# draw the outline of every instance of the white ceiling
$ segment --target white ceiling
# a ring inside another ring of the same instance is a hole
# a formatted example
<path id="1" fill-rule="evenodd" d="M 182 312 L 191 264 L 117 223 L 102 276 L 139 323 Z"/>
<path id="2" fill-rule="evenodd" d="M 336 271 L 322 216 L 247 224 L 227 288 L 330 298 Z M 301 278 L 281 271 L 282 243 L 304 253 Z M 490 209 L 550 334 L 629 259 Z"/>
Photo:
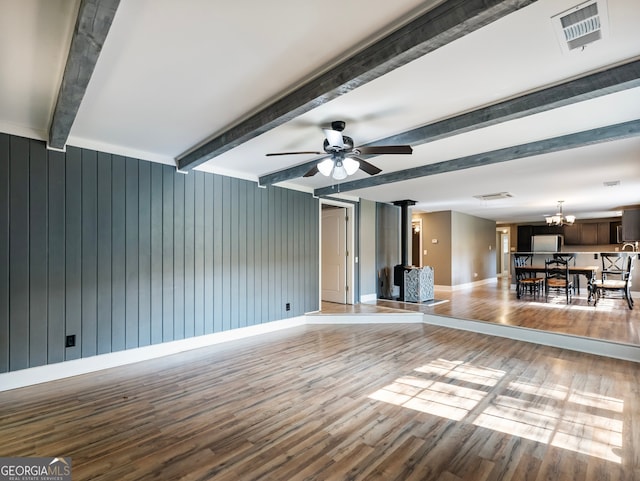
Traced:
<path id="1" fill-rule="evenodd" d="M 67 144 L 170 164 L 193 147 L 222 132 L 299 85 L 437 3 L 412 0 L 311 0 L 229 1 L 214 0 L 122 0 L 69 136 Z M 260 176 L 312 160 L 311 155 L 264 157 L 269 152 L 321 149 L 324 127 L 333 120 L 347 120 L 345 132 L 361 145 L 635 59 L 640 58 L 640 2 L 633 0 L 607 0 L 609 36 L 577 53 L 563 54 L 549 18 L 577 4 L 577 0 L 540 0 L 528 6 L 300 116 L 206 162 L 198 169 L 255 180 Z M 424 211 L 453 210 L 502 222 L 534 222 L 555 211 L 557 200 L 565 200 L 565 212 L 584 218 L 614 217 L 621 207 L 640 204 L 640 137 L 627 139 L 348 192 L 349 196 L 387 202 L 403 199 L 417 200 L 416 209 Z M 0 132 L 46 140 L 80 0 L 0 0 Z M 386 155 L 369 159 L 386 173 L 640 118 L 640 88 L 636 88 L 416 146 L 412 156 Z M 288 180 L 286 186 L 306 190 L 332 185 L 326 177 Z M 505 191 L 514 195 L 511 199 L 481 202 L 472 196 Z M 620 180 L 619 187 L 605 187 L 602 182 Z M 361 172 L 347 180 L 367 177 Z"/>

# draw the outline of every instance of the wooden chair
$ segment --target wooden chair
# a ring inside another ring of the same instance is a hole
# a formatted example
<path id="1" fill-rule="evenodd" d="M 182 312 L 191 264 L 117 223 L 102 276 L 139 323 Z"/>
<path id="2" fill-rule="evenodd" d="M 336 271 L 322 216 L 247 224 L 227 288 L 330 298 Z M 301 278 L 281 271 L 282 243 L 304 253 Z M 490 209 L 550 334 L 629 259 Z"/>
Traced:
<path id="1" fill-rule="evenodd" d="M 574 253 L 554 253 L 553 256 L 554 259 L 559 259 L 566 260 L 569 265 L 576 266 L 576 258 Z M 579 274 L 573 274 L 573 285 L 574 283 L 573 291 L 574 296 L 577 290 L 578 295 L 580 292 Z"/>
<path id="2" fill-rule="evenodd" d="M 594 306 L 596 306 L 600 298 L 611 292 L 619 292 L 627 302 L 629 309 L 633 309 L 634 301 L 631 296 L 631 286 L 633 262 L 634 256 L 620 253 L 601 253 L 600 256 L 602 260 L 602 278 L 593 281 L 594 296 Z"/>
<path id="3" fill-rule="evenodd" d="M 539 295 L 544 285 L 544 278 L 535 276 L 535 274 L 525 272 L 521 272 L 515 269 L 516 283 L 516 292 L 517 298 L 520 298 L 523 293 L 527 292 L 533 295 L 534 297 Z M 533 256 L 530 254 L 514 254 L 514 268 L 531 266 Z"/>
<path id="4" fill-rule="evenodd" d="M 566 260 L 556 258 L 554 259 L 547 259 L 545 262 L 545 300 L 548 301 L 549 292 L 552 290 L 559 291 L 564 291 L 566 298 L 566 303 L 569 304 L 572 298 L 573 281 L 570 277 L 568 263 Z"/>

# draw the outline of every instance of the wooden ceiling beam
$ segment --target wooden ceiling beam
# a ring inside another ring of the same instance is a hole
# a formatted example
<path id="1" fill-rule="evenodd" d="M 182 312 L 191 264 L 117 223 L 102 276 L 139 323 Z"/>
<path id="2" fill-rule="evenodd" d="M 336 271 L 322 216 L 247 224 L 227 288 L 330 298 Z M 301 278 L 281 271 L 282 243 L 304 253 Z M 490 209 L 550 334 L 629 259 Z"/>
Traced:
<path id="1" fill-rule="evenodd" d="M 640 59 L 607 70 L 591 74 L 534 92 L 427 125 L 374 142 L 378 145 L 410 145 L 415 146 L 477 129 L 520 118 L 632 88 L 640 87 Z M 301 177 L 319 161 L 314 160 L 259 177 L 259 184 L 264 186 Z"/>
<path id="2" fill-rule="evenodd" d="M 640 136 L 640 119 L 627 122 L 519 145 L 467 156 L 399 171 L 376 175 L 367 178 L 321 188 L 315 189 L 314 195 L 319 197 L 419 178 L 429 176 L 483 166 L 571 149 L 612 141 Z"/>
<path id="3" fill-rule="evenodd" d="M 82 0 L 80 5 L 64 72 L 49 130 L 48 147 L 55 149 L 64 149 L 72 126 L 83 98 L 118 7 L 121 0 Z"/>
<path id="4" fill-rule="evenodd" d="M 447 0 L 383 38 L 343 61 L 325 73 L 307 82 L 287 95 L 178 158 L 176 163 L 178 170 L 189 170 L 255 137 L 299 116 L 389 72 L 532 3 L 537 0 Z"/>

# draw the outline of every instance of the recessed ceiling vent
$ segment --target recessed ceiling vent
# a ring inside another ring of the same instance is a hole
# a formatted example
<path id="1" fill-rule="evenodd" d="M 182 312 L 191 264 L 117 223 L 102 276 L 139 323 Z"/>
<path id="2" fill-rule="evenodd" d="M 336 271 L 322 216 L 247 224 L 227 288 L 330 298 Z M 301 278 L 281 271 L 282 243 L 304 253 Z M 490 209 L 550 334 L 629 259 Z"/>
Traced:
<path id="1" fill-rule="evenodd" d="M 493 200 L 504 199 L 513 197 L 514 196 L 510 193 L 506 192 L 501 192 L 497 193 L 487 194 L 481 195 L 477 195 L 473 196 L 473 197 L 482 201 L 488 201 Z"/>
<path id="2" fill-rule="evenodd" d="M 576 51 L 582 51 L 587 44 L 603 39 L 607 30 L 608 21 L 606 0 L 591 0 L 574 7 L 551 18 L 562 49 L 566 53 Z"/>

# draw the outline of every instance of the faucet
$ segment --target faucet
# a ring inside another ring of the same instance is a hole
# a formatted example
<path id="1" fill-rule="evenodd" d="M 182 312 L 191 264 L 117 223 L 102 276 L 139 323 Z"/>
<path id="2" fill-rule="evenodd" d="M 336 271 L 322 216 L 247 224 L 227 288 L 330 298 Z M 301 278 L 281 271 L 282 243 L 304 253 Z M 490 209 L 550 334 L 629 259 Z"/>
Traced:
<path id="1" fill-rule="evenodd" d="M 634 242 L 628 242 L 624 243 L 621 249 L 621 251 L 625 251 L 625 250 L 627 246 L 631 247 L 631 251 L 633 252 L 637 251 L 637 246 L 638 242 L 636 240 L 635 244 Z"/>

